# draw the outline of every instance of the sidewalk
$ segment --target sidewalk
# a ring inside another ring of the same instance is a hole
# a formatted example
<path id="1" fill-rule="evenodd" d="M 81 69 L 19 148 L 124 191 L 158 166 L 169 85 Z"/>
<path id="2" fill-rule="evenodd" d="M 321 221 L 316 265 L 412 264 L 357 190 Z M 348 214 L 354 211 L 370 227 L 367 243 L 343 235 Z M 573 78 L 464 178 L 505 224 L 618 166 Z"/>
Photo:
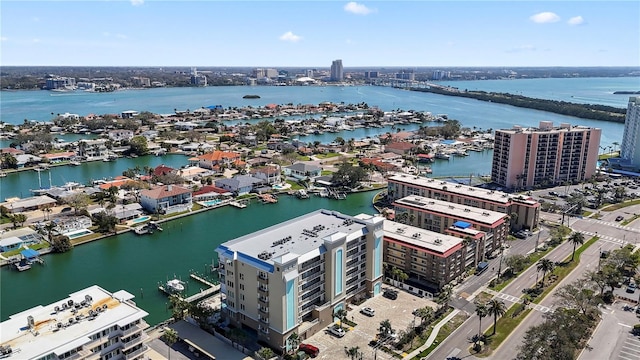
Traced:
<path id="1" fill-rule="evenodd" d="M 418 355 L 423 351 L 430 347 L 434 342 L 438 334 L 441 327 L 443 326 L 456 315 L 461 311 L 457 309 L 455 309 L 437 324 L 434 327 L 429 337 L 425 343 L 417 349 L 410 353 L 405 358 L 411 359 Z"/>

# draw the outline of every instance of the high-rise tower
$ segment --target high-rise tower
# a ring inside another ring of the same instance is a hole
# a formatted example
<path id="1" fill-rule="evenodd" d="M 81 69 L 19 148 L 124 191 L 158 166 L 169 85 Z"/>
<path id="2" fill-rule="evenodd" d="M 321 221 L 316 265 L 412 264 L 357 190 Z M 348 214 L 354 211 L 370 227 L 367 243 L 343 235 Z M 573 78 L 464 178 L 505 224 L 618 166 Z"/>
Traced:
<path id="1" fill-rule="evenodd" d="M 343 81 L 344 79 L 344 74 L 343 69 L 342 60 L 335 60 L 332 62 L 331 69 L 331 81 Z"/>
<path id="2" fill-rule="evenodd" d="M 636 96 L 637 97 L 630 97 L 626 114 L 625 123 L 625 127 L 622 140 L 620 156 L 624 163 L 628 164 L 634 168 L 639 169 L 640 167 L 640 97 Z"/>

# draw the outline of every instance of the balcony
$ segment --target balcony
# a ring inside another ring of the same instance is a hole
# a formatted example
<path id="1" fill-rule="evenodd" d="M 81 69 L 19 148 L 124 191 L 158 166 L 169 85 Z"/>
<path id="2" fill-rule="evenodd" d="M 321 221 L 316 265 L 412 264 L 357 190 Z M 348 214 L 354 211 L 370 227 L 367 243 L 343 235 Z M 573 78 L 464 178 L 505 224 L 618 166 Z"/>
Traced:
<path id="1" fill-rule="evenodd" d="M 265 306 L 268 306 L 269 302 L 268 298 L 264 297 L 258 297 L 258 299 L 259 303 L 260 303 Z"/>
<path id="2" fill-rule="evenodd" d="M 121 340 L 121 344 L 123 345 L 123 351 L 126 351 L 143 342 L 149 338 L 149 337 L 146 333 L 142 333 L 142 335 L 132 338 L 125 342 Z"/>
<path id="3" fill-rule="evenodd" d="M 268 318 L 260 317 L 259 316 L 259 321 L 265 324 L 269 324 L 269 320 Z"/>
<path id="4" fill-rule="evenodd" d="M 126 354 L 124 354 L 126 360 L 134 359 L 135 358 L 141 355 L 149 350 L 149 348 L 147 345 L 143 345 L 141 348 L 130 353 Z"/>
<path id="5" fill-rule="evenodd" d="M 268 308 L 263 307 L 259 307 L 259 309 L 258 309 L 260 313 L 266 316 L 268 316 L 269 312 Z"/>
<path id="6" fill-rule="evenodd" d="M 268 278 L 267 274 L 263 273 L 259 273 L 258 276 L 258 280 L 262 280 L 267 281 L 268 279 Z"/>
<path id="7" fill-rule="evenodd" d="M 100 338 L 99 338 L 88 343 L 83 346 L 87 349 L 91 349 L 96 347 L 105 343 L 109 340 L 109 337 L 108 336 L 104 336 Z"/>
<path id="8" fill-rule="evenodd" d="M 264 296 L 268 296 L 269 294 L 268 288 L 264 286 L 258 286 L 258 292 L 259 294 Z"/>

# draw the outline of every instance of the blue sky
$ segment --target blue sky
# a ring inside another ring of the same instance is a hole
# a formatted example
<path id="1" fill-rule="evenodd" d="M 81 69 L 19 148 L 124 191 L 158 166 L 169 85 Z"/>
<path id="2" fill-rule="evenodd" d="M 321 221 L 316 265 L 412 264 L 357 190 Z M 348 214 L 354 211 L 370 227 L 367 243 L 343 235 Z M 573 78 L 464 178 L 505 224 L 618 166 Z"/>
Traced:
<path id="1" fill-rule="evenodd" d="M 342 59 L 344 66 L 426 66 L 640 66 L 640 1 L 357 1 L 164 1 L 160 0 L 104 1 L 26 1 L 2 0 L 0 11 L 0 65 L 123 66 L 194 66 L 329 67 L 333 59 Z"/>

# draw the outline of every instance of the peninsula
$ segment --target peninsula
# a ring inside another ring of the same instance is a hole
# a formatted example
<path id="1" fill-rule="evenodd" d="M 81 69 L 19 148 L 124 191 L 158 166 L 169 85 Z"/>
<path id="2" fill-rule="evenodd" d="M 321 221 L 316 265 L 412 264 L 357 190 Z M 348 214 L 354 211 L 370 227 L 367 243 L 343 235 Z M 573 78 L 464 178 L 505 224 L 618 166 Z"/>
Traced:
<path id="1" fill-rule="evenodd" d="M 625 123 L 625 117 L 626 109 L 602 105 L 573 103 L 564 101 L 551 100 L 534 98 L 506 93 L 500 93 L 481 91 L 476 91 L 460 90 L 454 87 L 439 86 L 431 84 L 427 87 L 412 87 L 407 89 L 413 91 L 428 92 L 442 95 L 463 97 L 526 108 L 546 111 L 558 114 L 589 119 L 621 123 Z"/>

